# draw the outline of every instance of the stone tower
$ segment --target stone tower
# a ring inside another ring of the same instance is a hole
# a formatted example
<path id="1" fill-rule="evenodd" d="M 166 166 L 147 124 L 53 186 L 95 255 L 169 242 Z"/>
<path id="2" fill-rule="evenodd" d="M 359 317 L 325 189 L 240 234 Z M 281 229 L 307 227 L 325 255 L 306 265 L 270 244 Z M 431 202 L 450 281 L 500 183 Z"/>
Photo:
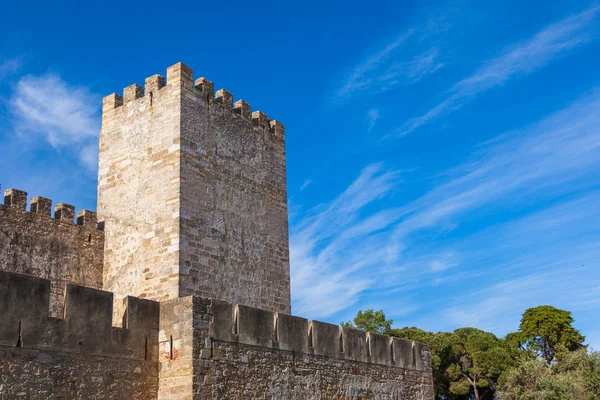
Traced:
<path id="1" fill-rule="evenodd" d="M 290 313 L 290 286 L 284 126 L 259 111 L 251 112 L 250 106 L 241 99 L 233 104 L 233 95 L 222 88 L 214 94 L 213 83 L 203 78 L 193 81 L 193 71 L 181 62 L 167 69 L 166 81 L 161 75 L 155 75 L 146 79 L 144 88 L 136 84 L 125 88 L 123 96 L 112 94 L 103 99 L 99 160 L 98 201 L 99 219 L 105 221 L 104 289 L 115 293 L 117 299 L 130 295 L 160 301 L 190 295 L 204 296 L 278 312 Z"/>

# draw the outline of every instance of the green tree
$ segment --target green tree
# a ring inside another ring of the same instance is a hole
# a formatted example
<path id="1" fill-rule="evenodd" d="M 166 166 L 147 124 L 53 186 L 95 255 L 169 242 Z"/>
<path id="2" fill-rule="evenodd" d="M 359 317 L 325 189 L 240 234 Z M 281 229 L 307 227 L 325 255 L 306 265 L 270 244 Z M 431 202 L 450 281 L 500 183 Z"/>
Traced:
<path id="1" fill-rule="evenodd" d="M 491 398 L 496 389 L 498 379 L 503 372 L 511 367 L 513 363 L 513 355 L 508 345 L 501 339 L 490 333 L 473 328 L 462 328 L 454 331 L 452 335 L 452 362 L 445 372 L 450 381 L 449 391 L 453 394 L 467 396 L 471 394 L 478 400 L 485 398 Z"/>
<path id="2" fill-rule="evenodd" d="M 388 335 L 419 342 L 429 345 L 431 349 L 431 361 L 435 395 L 435 399 L 447 399 L 456 398 L 449 392 L 450 382 L 446 374 L 447 368 L 451 365 L 452 359 L 452 333 L 448 332 L 441 332 L 435 333 L 422 330 L 415 327 L 407 327 L 399 329 L 392 329 L 386 333 Z"/>
<path id="3" fill-rule="evenodd" d="M 569 351 L 573 351 L 583 347 L 585 337 L 576 329 L 572 325 L 574 321 L 569 311 L 561 310 L 551 306 L 540 306 L 527 309 L 523 314 L 518 332 L 509 337 L 512 342 L 519 342 L 519 347 L 535 352 L 542 357 L 549 363 L 553 361 L 558 350 L 563 349 Z"/>
<path id="4" fill-rule="evenodd" d="M 499 399 L 504 400 L 600 400 L 600 352 L 589 352 L 584 348 L 572 352 L 564 351 L 556 353 L 557 362 L 552 367 L 544 359 L 525 357 L 520 359 L 518 365 L 505 373 L 500 381 L 501 389 L 497 394 Z"/>
<path id="5" fill-rule="evenodd" d="M 382 310 L 375 311 L 374 309 L 369 309 L 365 311 L 359 310 L 353 321 L 355 323 L 349 322 L 342 322 L 340 326 L 357 328 L 368 332 L 372 332 L 382 334 L 387 334 L 386 332 L 390 330 L 394 320 L 387 320 L 385 314 Z"/>

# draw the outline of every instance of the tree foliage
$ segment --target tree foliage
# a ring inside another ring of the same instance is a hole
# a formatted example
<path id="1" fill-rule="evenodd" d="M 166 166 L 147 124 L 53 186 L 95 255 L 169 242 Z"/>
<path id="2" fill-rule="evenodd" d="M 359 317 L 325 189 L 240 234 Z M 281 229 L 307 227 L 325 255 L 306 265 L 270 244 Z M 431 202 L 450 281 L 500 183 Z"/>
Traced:
<path id="1" fill-rule="evenodd" d="M 513 365 L 513 359 L 509 348 L 503 340 L 488 332 L 473 328 L 461 328 L 453 332 L 452 339 L 452 362 L 445 372 L 450 380 L 449 392 L 454 394 L 461 395 L 467 395 L 472 394 L 478 400 L 493 394 L 496 388 L 498 379 L 503 372 Z"/>
<path id="2" fill-rule="evenodd" d="M 570 312 L 547 306 L 542 306 L 525 310 L 518 332 L 508 334 L 504 340 L 490 333 L 474 328 L 463 328 L 450 332 L 430 332 L 414 327 L 392 328 L 393 321 L 386 319 L 384 311 L 371 309 L 359 312 L 352 322 L 347 322 L 342 325 L 420 342 L 430 346 L 435 395 L 437 400 L 490 400 L 498 398 L 502 400 L 560 400 L 567 399 L 600 400 L 600 353 L 588 353 L 583 344 L 585 339 L 578 330 L 573 327 L 573 319 Z"/>
<path id="3" fill-rule="evenodd" d="M 449 390 L 450 382 L 446 374 L 446 370 L 450 365 L 452 361 L 452 333 L 448 332 L 442 332 L 436 333 L 425 331 L 415 327 L 406 327 L 399 329 L 392 329 L 386 333 L 388 335 L 419 342 L 429 345 L 431 349 L 431 361 L 434 384 L 434 390 L 437 399 L 450 399 L 452 396 Z"/>
<path id="4" fill-rule="evenodd" d="M 353 320 L 354 323 L 350 322 L 342 322 L 341 325 L 345 327 L 351 327 L 360 329 L 369 332 L 383 334 L 390 330 L 394 320 L 387 320 L 385 314 L 382 310 L 375 311 L 374 309 L 369 309 L 365 311 L 358 311 L 357 316 Z"/>
<path id="5" fill-rule="evenodd" d="M 600 353 L 594 352 L 588 353 L 587 349 L 583 348 L 572 352 L 567 351 L 557 353 L 557 359 L 555 365 L 551 366 L 543 359 L 537 358 L 523 357 L 517 366 L 506 373 L 501 382 L 501 389 L 497 395 L 500 400 L 600 400 Z"/>
<path id="6" fill-rule="evenodd" d="M 520 342 L 519 345 L 525 349 L 535 352 L 541 356 L 550 364 L 554 359 L 556 352 L 560 350 L 573 351 L 582 347 L 585 337 L 576 329 L 572 325 L 574 321 L 569 311 L 561 310 L 551 306 L 540 306 L 527 309 L 523 314 L 518 332 L 512 335 L 511 340 Z"/>

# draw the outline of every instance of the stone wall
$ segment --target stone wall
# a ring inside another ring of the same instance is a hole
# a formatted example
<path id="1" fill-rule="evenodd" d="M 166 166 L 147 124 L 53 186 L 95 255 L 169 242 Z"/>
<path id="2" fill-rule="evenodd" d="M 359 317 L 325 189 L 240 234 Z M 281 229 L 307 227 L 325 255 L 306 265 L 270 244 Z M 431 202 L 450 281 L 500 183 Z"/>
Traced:
<path id="1" fill-rule="evenodd" d="M 113 293 L 71 284 L 66 287 L 64 319 L 49 317 L 50 281 L 14 273 L 0 272 L 0 398 L 90 398 L 185 400 L 194 399 L 366 399 L 433 400 L 433 390 L 429 348 L 419 343 L 373 334 L 316 321 L 196 296 L 191 296 L 159 302 L 127 296 L 123 302 L 122 327 L 112 327 Z"/>
<path id="2" fill-rule="evenodd" d="M 0 400 L 72 399 L 101 400 L 111 399 L 118 400 L 147 400 L 156 398 L 157 388 L 157 367 L 155 362 L 106 357 L 61 351 L 55 351 L 43 349 L 22 349 L 0 345 Z"/>
<path id="3" fill-rule="evenodd" d="M 104 99 L 100 142 L 98 198 L 98 213 L 106 222 L 104 288 L 121 296 L 129 294 L 144 298 L 163 300 L 194 294 L 237 302 L 275 311 L 290 312 L 290 289 L 284 131 L 283 126 L 260 112 L 252 113 L 249 105 L 242 101 L 233 104 L 232 95 L 222 89 L 214 95 L 212 83 L 202 77 L 194 82 L 192 69 L 180 63 L 167 69 L 167 79 L 157 75 L 146 79 L 145 88 L 135 84 L 125 88 L 123 96 L 113 94 Z"/>
<path id="4" fill-rule="evenodd" d="M 96 214 L 85 209 L 77 214 L 76 224 L 74 207 L 63 203 L 56 205 L 53 219 L 51 215 L 52 200 L 41 197 L 35 197 L 31 199 L 30 211 L 26 211 L 27 205 L 27 193 L 14 189 L 10 189 L 5 192 L 4 205 L 0 205 L 0 269 L 4 270 L 32 275 L 51 280 L 50 297 L 50 316 L 62 316 L 65 289 L 67 282 L 98 288 L 102 288 L 102 276 L 104 233 L 97 228 Z"/>
<path id="5" fill-rule="evenodd" d="M 123 328 L 112 327 L 113 294 L 96 289 L 70 284 L 66 287 L 64 319 L 49 317 L 50 281 L 36 277 L 0 271 L 0 399 L 41 399 L 52 398 L 75 399 L 151 399 L 156 398 L 158 387 L 158 343 L 159 303 L 131 297 L 124 298 Z"/>
<path id="6" fill-rule="evenodd" d="M 160 334 L 164 344 L 160 362 L 162 371 L 168 371 L 170 378 L 168 386 L 163 387 L 162 374 L 159 399 L 179 400 L 184 399 L 363 399 L 430 400 L 434 398 L 429 348 L 419 343 L 364 332 L 301 318 L 227 303 L 194 296 L 170 301 L 160 305 L 178 312 L 171 313 L 168 322 L 161 319 Z M 188 322 L 178 324 L 178 316 Z"/>
<path id="7" fill-rule="evenodd" d="M 291 312 L 285 141 L 284 126 L 276 121 L 272 121 L 261 111 L 252 112 L 250 106 L 241 99 L 233 104 L 233 95 L 223 89 L 217 91 L 213 100 L 213 83 L 201 77 L 194 83 L 192 69 L 180 64 L 180 78 L 182 83 L 181 166 L 182 170 L 181 211 L 180 296 L 197 295 L 239 303 L 277 312 Z"/>
<path id="8" fill-rule="evenodd" d="M 103 99 L 102 126 L 100 135 L 98 191 L 98 214 L 105 222 L 104 289 L 113 292 L 119 298 L 129 295 L 156 300 L 175 298 L 179 296 L 179 202 L 180 182 L 179 128 L 180 118 L 179 93 L 175 85 L 165 86 L 164 78 L 156 75 L 145 80 L 145 97 L 140 86 L 132 85 L 124 90 L 123 96 L 114 94 Z"/>

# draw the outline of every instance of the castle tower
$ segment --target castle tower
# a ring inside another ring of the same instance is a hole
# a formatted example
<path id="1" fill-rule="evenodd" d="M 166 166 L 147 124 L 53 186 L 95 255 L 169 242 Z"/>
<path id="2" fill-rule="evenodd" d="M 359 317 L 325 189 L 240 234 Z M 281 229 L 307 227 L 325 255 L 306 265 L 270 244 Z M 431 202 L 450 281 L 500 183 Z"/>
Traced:
<path id="1" fill-rule="evenodd" d="M 123 96 L 113 94 L 103 98 L 102 127 L 100 138 L 98 200 L 99 219 L 105 221 L 104 289 L 115 293 L 117 299 L 130 295 L 155 300 L 165 300 L 194 294 L 285 313 L 290 313 L 290 287 L 284 126 L 259 111 L 251 112 L 250 106 L 241 100 L 234 103 L 232 94 L 222 89 L 214 95 L 212 82 L 202 78 L 193 81 L 193 71 L 181 62 L 167 69 L 166 81 L 162 76 L 155 75 L 146 79 L 144 88 L 136 84 L 125 88 Z"/>

